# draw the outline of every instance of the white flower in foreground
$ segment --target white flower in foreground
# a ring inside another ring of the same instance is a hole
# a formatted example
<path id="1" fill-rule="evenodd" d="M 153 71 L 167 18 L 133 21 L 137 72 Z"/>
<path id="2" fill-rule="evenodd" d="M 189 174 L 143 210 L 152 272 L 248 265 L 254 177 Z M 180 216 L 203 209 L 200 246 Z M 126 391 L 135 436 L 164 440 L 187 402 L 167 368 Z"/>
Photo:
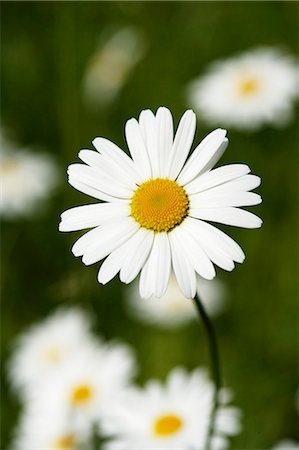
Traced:
<path id="1" fill-rule="evenodd" d="M 205 75 L 191 82 L 188 88 L 188 99 L 191 105 L 200 112 L 201 117 L 210 123 L 251 130 L 259 128 L 262 124 L 283 124 L 290 118 L 293 107 L 293 103 L 299 92 L 298 73 L 298 66 L 293 58 L 284 54 L 278 50 L 270 48 L 259 48 L 229 59 L 214 63 Z"/>
<path id="2" fill-rule="evenodd" d="M 299 443 L 292 440 L 290 440 L 286 439 L 281 441 L 272 448 L 272 450 L 299 450 Z"/>
<path id="3" fill-rule="evenodd" d="M 12 144 L 6 143 L 1 138 L 0 161 L 1 195 L 0 204 L 0 215 L 7 218 L 12 218 L 21 216 L 25 216 L 32 213 L 42 201 L 46 199 L 51 191 L 57 183 L 57 170 L 53 161 L 49 155 L 34 153 L 28 150 L 17 150 L 12 147 Z"/>
<path id="4" fill-rule="evenodd" d="M 143 39 L 138 30 L 128 27 L 119 30 L 111 36 L 105 44 L 98 49 L 92 57 L 87 68 L 83 87 L 85 96 L 89 103 L 93 105 L 105 105 L 114 100 L 127 80 L 132 70 L 142 57 L 144 52 L 144 44 Z"/>
<path id="5" fill-rule="evenodd" d="M 142 321 L 151 323 L 164 328 L 173 328 L 184 325 L 197 318 L 197 314 L 193 302 L 187 301 L 180 290 L 175 277 L 172 272 L 166 292 L 159 300 L 157 297 L 151 297 L 148 299 L 141 299 L 137 283 L 132 284 L 131 290 L 127 291 L 126 297 L 128 313 L 136 317 Z M 211 316 L 215 316 L 221 311 L 224 305 L 225 297 L 225 286 L 218 280 L 208 280 L 198 277 L 197 282 L 197 292 L 207 312 Z"/>
<path id="6" fill-rule="evenodd" d="M 260 227 L 262 222 L 257 216 L 238 207 L 259 204 L 262 198 L 257 194 L 248 192 L 260 185 L 260 178 L 249 174 L 250 168 L 243 164 L 228 165 L 212 170 L 227 146 L 226 130 L 218 129 L 211 133 L 196 147 L 191 156 L 187 159 L 194 137 L 196 122 L 195 114 L 191 110 L 185 111 L 174 137 L 172 114 L 164 107 L 158 109 L 156 116 L 149 110 L 142 111 L 138 121 L 133 118 L 126 123 L 125 132 L 132 159 L 109 140 L 98 137 L 92 142 L 98 151 L 81 150 L 78 157 L 87 164 L 72 164 L 68 170 L 70 184 L 79 190 L 104 202 L 73 208 L 63 213 L 59 229 L 63 231 L 72 231 L 95 227 L 77 240 L 72 249 L 75 256 L 82 256 L 83 263 L 89 265 L 106 258 L 101 267 L 98 276 L 99 283 L 107 283 L 120 271 L 120 280 L 128 284 L 140 273 L 140 295 L 145 298 L 152 296 L 161 297 L 166 291 L 172 266 L 181 290 L 186 298 L 194 298 L 196 291 L 196 272 L 205 279 L 212 279 L 216 275 L 213 263 L 230 272 L 234 267 L 234 262 L 243 262 L 245 256 L 238 244 L 220 230 L 205 221 L 210 221 L 248 228 Z"/>
<path id="7" fill-rule="evenodd" d="M 85 349 L 91 338 L 89 332 L 90 326 L 90 322 L 88 318 L 82 311 L 75 309 L 57 310 L 52 316 L 51 316 L 44 321 L 32 327 L 18 338 L 9 365 L 9 379 L 13 386 L 24 393 L 31 389 L 41 385 L 44 381 L 56 372 L 60 374 L 63 370 L 63 366 L 71 359 L 81 352 L 81 348 Z"/>
<path id="8" fill-rule="evenodd" d="M 157 449 L 204 450 L 208 432 L 211 412 L 213 403 L 213 385 L 204 371 L 198 369 L 189 374 L 182 369 L 176 368 L 170 374 L 164 387 L 159 381 L 149 382 L 143 390 L 135 388 L 125 394 L 122 401 L 110 409 L 110 416 L 102 424 L 103 432 L 112 439 L 104 446 L 105 450 L 152 450 Z M 226 405 L 229 396 L 226 390 L 221 391 L 222 402 L 217 412 L 214 434 L 212 438 L 212 450 L 228 449 L 228 436 L 238 434 L 240 430 L 240 414 L 239 409 Z"/>
<path id="9" fill-rule="evenodd" d="M 77 356 L 64 365 L 62 370 L 53 375 L 42 387 L 31 391 L 28 403 L 46 405 L 49 410 L 64 412 L 65 418 L 69 416 L 78 429 L 86 429 L 108 409 L 117 399 L 130 383 L 135 372 L 135 360 L 132 352 L 129 347 L 123 344 L 106 344 L 96 341 L 86 346 L 85 351 L 80 352 Z"/>
<path id="10" fill-rule="evenodd" d="M 15 450 L 80 450 L 88 444 L 91 433 L 91 429 L 76 429 L 69 419 L 62 415 L 60 410 L 52 411 L 45 405 L 38 404 L 25 409 L 21 418 L 20 424 L 15 432 L 12 449 Z"/>

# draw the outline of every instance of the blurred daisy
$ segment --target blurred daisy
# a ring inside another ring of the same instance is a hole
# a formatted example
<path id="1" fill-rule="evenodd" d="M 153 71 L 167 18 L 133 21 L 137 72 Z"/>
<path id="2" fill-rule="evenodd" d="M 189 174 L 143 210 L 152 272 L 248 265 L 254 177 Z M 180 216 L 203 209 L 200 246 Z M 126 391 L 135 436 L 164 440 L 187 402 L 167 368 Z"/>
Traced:
<path id="1" fill-rule="evenodd" d="M 292 440 L 285 439 L 287 440 L 283 440 L 276 444 L 272 449 L 273 450 L 299 450 L 299 443 Z"/>
<path id="2" fill-rule="evenodd" d="M 182 369 L 176 368 L 170 374 L 164 387 L 159 381 L 149 382 L 143 390 L 132 388 L 124 397 L 120 403 L 110 410 L 110 417 L 103 421 L 102 429 L 112 439 L 104 446 L 104 450 L 122 450 L 184 449 L 203 450 L 207 437 L 211 412 L 213 403 L 213 385 L 207 377 L 205 372 L 198 369 L 189 374 Z M 212 450 L 228 449 L 228 436 L 240 433 L 240 413 L 238 409 L 226 405 L 229 396 L 226 391 L 222 390 L 222 402 L 217 412 L 214 434 L 212 438 Z"/>
<path id="3" fill-rule="evenodd" d="M 5 142 L 1 137 L 0 160 L 1 194 L 0 207 L 0 215 L 7 218 L 12 218 L 31 214 L 41 202 L 47 198 L 50 192 L 57 183 L 57 172 L 55 164 L 49 155 L 34 153 L 28 150 L 18 150 L 14 148 L 11 143 Z"/>
<path id="4" fill-rule="evenodd" d="M 69 419 L 62 415 L 60 410 L 54 411 L 50 410 L 46 405 L 36 404 L 32 409 L 32 406 L 26 408 L 22 415 L 20 423 L 15 433 L 12 449 L 17 450 L 80 450 L 89 444 L 91 429 L 79 429 L 74 427 Z"/>
<path id="5" fill-rule="evenodd" d="M 144 322 L 152 323 L 163 328 L 172 328 L 182 326 L 197 318 L 196 311 L 192 302 L 186 300 L 178 286 L 176 279 L 172 272 L 166 292 L 159 300 L 156 296 L 145 300 L 140 298 L 138 284 L 134 283 L 131 288 L 127 293 L 126 299 L 128 308 L 128 313 Z M 198 277 L 197 282 L 197 292 L 206 310 L 210 316 L 215 316 L 221 311 L 224 305 L 225 295 L 225 286 L 218 280 L 208 280 Z"/>
<path id="6" fill-rule="evenodd" d="M 259 128 L 264 124 L 283 124 L 290 118 L 293 107 L 293 103 L 298 94 L 298 67 L 293 58 L 284 54 L 277 49 L 267 48 L 260 48 L 229 59 L 215 63 L 211 66 L 206 75 L 191 82 L 188 88 L 188 98 L 191 105 L 200 112 L 202 118 L 213 124 L 220 124 L 230 127 L 252 130 Z"/>
<path id="7" fill-rule="evenodd" d="M 105 105 L 114 100 L 127 80 L 132 70 L 142 57 L 144 53 L 144 41 L 140 33 L 135 28 L 127 27 L 119 30 L 110 37 L 108 41 L 95 52 L 88 65 L 85 76 L 83 88 L 86 99 L 91 105 Z"/>
<path id="8" fill-rule="evenodd" d="M 46 378 L 52 376 L 56 371 L 61 374 L 61 368 L 69 360 L 79 353 L 81 348 L 89 342 L 91 338 L 89 334 L 90 324 L 90 320 L 82 311 L 75 309 L 60 309 L 44 321 L 34 326 L 23 334 L 17 341 L 9 365 L 9 377 L 11 382 L 14 387 L 24 393 L 44 382 Z"/>
<path id="9" fill-rule="evenodd" d="M 212 279 L 216 275 L 213 263 L 230 272 L 234 267 L 234 262 L 243 262 L 245 256 L 239 245 L 221 231 L 205 221 L 210 221 L 248 228 L 260 227 L 262 222 L 260 218 L 238 207 L 259 204 L 262 198 L 257 194 L 249 192 L 260 184 L 260 178 L 249 174 L 250 168 L 243 164 L 233 164 L 211 170 L 223 153 L 228 143 L 225 130 L 218 129 L 208 135 L 196 148 L 187 161 L 194 136 L 196 120 L 195 115 L 191 110 L 185 112 L 174 137 L 172 116 L 169 110 L 163 107 L 158 109 L 156 116 L 149 110 L 142 111 L 138 121 L 132 118 L 126 123 L 125 132 L 132 159 L 109 140 L 98 137 L 92 142 L 98 151 L 80 150 L 79 157 L 85 164 L 72 164 L 68 170 L 70 184 L 79 190 L 104 202 L 73 208 L 63 213 L 59 229 L 63 231 L 72 231 L 95 227 L 77 240 L 72 249 L 75 256 L 82 256 L 83 263 L 90 265 L 105 258 L 98 275 L 98 282 L 105 284 L 119 272 L 121 281 L 129 283 L 140 273 L 140 293 L 143 298 L 162 297 L 166 291 L 172 266 L 181 290 L 186 298 L 194 298 L 196 291 L 196 272 L 205 279 Z"/>
<path id="10" fill-rule="evenodd" d="M 78 429 L 83 429 L 87 428 L 109 408 L 122 392 L 129 385 L 135 372 L 135 360 L 130 348 L 122 344 L 106 344 L 99 342 L 94 342 L 94 345 L 87 345 L 85 351 L 81 351 L 77 356 L 64 365 L 62 369 L 51 377 L 43 386 L 42 389 L 32 389 L 30 395 L 29 401 L 36 404 L 47 405 L 47 408 L 52 411 L 64 411 L 65 416 L 71 418 L 72 424 L 75 424 Z"/>

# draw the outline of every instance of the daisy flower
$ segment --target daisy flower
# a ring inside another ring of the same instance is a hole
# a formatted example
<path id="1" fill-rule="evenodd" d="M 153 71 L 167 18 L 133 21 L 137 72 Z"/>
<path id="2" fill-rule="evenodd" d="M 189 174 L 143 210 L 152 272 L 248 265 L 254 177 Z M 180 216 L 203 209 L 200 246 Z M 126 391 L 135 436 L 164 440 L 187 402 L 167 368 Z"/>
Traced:
<path id="1" fill-rule="evenodd" d="M 127 291 L 126 300 L 128 313 L 144 322 L 150 323 L 163 328 L 173 328 L 185 325 L 191 321 L 198 318 L 192 302 L 186 300 L 178 286 L 176 279 L 173 272 L 170 277 L 168 286 L 164 296 L 159 299 L 153 296 L 144 301 L 140 298 L 138 286 L 136 282 L 132 284 L 131 289 Z M 215 316 L 221 311 L 224 305 L 225 295 L 225 286 L 218 280 L 206 280 L 197 276 L 197 292 L 207 312 L 211 316 Z"/>
<path id="2" fill-rule="evenodd" d="M 57 171 L 56 166 L 50 156 L 45 154 L 38 154 L 26 149 L 15 149 L 11 143 L 5 141 L 1 137 L 0 162 L 1 192 L 0 209 L 0 216 L 10 219 L 17 217 L 29 215 L 46 199 L 57 183 Z"/>
<path id="3" fill-rule="evenodd" d="M 64 232 L 93 228 L 77 240 L 72 249 L 74 256 L 81 256 L 84 264 L 89 265 L 105 259 L 98 274 L 98 282 L 105 284 L 119 272 L 121 281 L 129 283 L 140 273 L 140 293 L 142 298 L 162 297 L 166 291 L 172 266 L 181 290 L 186 298 L 193 298 L 196 293 L 196 273 L 207 279 L 215 278 L 215 269 L 213 263 L 230 272 L 234 267 L 234 262 L 243 262 L 245 256 L 239 245 L 221 231 L 208 223 L 209 221 L 248 228 L 260 227 L 262 222 L 257 216 L 238 207 L 259 204 L 262 198 L 257 194 L 249 192 L 260 184 L 260 178 L 249 174 L 250 168 L 243 164 L 233 164 L 211 170 L 223 153 L 228 143 L 225 130 L 218 129 L 209 134 L 196 148 L 188 159 L 194 136 L 196 121 L 195 115 L 190 109 L 183 114 L 174 137 L 172 114 L 162 106 L 155 115 L 149 110 L 142 111 L 138 121 L 133 118 L 127 121 L 125 128 L 126 139 L 132 158 L 110 141 L 100 137 L 94 139 L 93 144 L 98 151 L 80 150 L 79 157 L 86 164 L 72 164 L 68 169 L 69 183 L 78 190 L 95 198 L 102 202 L 73 208 L 63 213 L 59 229 Z"/>
<path id="4" fill-rule="evenodd" d="M 75 309 L 62 309 L 57 311 L 51 316 L 44 321 L 34 326 L 19 337 L 15 344 L 15 348 L 9 363 L 9 378 L 14 388 L 24 393 L 41 384 L 47 378 L 51 376 L 56 372 L 61 373 L 63 365 L 77 354 L 81 352 L 81 348 L 90 342 L 91 337 L 89 333 L 90 327 L 90 320 L 83 312 L 74 308 Z"/>
<path id="5" fill-rule="evenodd" d="M 144 53 L 144 41 L 138 30 L 132 27 L 127 27 L 118 30 L 93 54 L 87 67 L 83 85 L 84 94 L 86 99 L 90 105 L 105 105 L 113 101 L 117 96 L 129 77 L 130 74 L 142 57 Z"/>
<path id="6" fill-rule="evenodd" d="M 187 89 L 189 102 L 200 112 L 201 117 L 211 124 L 220 124 L 241 129 L 255 130 L 265 124 L 282 124 L 288 121 L 292 113 L 294 100 L 298 95 L 298 66 L 293 58 L 274 48 L 258 48 L 235 57 L 212 64 L 206 74 L 190 83 Z"/>
<path id="7" fill-rule="evenodd" d="M 103 430 L 110 439 L 104 447 L 105 450 L 138 450 L 171 449 L 182 450 L 187 448 L 191 450 L 203 450 L 207 437 L 211 412 L 213 405 L 213 397 L 214 387 L 203 370 L 198 369 L 189 374 L 181 368 L 176 368 L 170 373 L 164 387 L 159 381 L 152 381 L 147 384 L 144 389 L 133 388 L 123 396 L 122 401 L 110 409 L 110 414 L 102 423 Z M 228 436 L 238 434 L 240 430 L 240 413 L 238 409 L 227 405 L 230 395 L 225 389 L 221 391 L 222 401 L 218 410 L 211 445 L 212 450 L 228 449 Z"/>
<path id="8" fill-rule="evenodd" d="M 23 413 L 19 424 L 14 434 L 12 449 L 17 450 L 81 450 L 87 446 L 89 442 L 91 434 L 91 428 L 79 429 L 74 426 L 68 418 L 62 414 L 60 410 L 54 411 L 48 409 L 47 405 L 36 404 L 28 406 Z"/>
<path id="9" fill-rule="evenodd" d="M 135 372 L 135 361 L 134 356 L 130 348 L 123 344 L 106 344 L 96 340 L 86 345 L 85 349 L 70 360 L 57 372 L 45 381 L 42 386 L 31 390 L 27 401 L 31 404 L 47 405 L 48 410 L 64 412 L 64 416 L 70 418 L 72 424 L 79 429 L 86 429 L 110 407 L 117 399 L 120 394 L 130 383 Z"/>

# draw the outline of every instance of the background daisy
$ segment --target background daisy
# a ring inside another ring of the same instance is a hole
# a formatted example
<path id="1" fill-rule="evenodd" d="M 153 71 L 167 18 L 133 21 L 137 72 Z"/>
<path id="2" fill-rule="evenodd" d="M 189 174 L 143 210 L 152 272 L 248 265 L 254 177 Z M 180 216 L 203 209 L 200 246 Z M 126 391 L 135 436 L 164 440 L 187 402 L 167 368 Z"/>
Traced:
<path id="1" fill-rule="evenodd" d="M 152 324 L 164 328 L 174 328 L 183 326 L 197 318 L 196 311 L 193 302 L 186 300 L 178 286 L 175 276 L 171 274 L 167 290 L 164 296 L 160 298 L 152 297 L 146 300 L 141 298 L 139 292 L 138 283 L 133 283 L 127 291 L 126 296 L 127 310 L 129 314 L 143 322 Z M 198 277 L 197 280 L 197 292 L 209 315 L 214 316 L 218 315 L 222 310 L 224 306 L 226 298 L 226 292 L 225 285 L 218 279 L 211 281 Z"/>
<path id="2" fill-rule="evenodd" d="M 293 57 L 275 48 L 258 48 L 229 59 L 213 63 L 204 76 L 191 82 L 188 88 L 188 101 L 208 123 L 248 130 L 254 130 L 259 128 L 263 125 L 272 124 L 277 125 L 284 124 L 291 119 L 294 107 L 294 102 L 299 92 L 298 73 L 298 64 Z"/>
<path id="3" fill-rule="evenodd" d="M 132 449 L 159 449 L 163 448 L 172 449 L 184 448 L 197 449 L 204 449 L 209 426 L 209 419 L 213 402 L 213 386 L 204 371 L 198 369 L 189 374 L 181 368 L 176 368 L 170 373 L 164 386 L 157 381 L 150 381 L 143 390 L 133 389 L 124 396 L 123 402 L 110 409 L 110 415 L 103 424 L 103 431 L 113 438 L 105 445 L 105 449 L 116 449 L 121 450 Z M 228 448 L 228 436 L 240 433 L 240 411 L 236 408 L 222 405 L 219 409 L 217 414 L 215 432 L 212 438 L 212 449 Z M 227 397 L 224 390 L 222 396 Z"/>

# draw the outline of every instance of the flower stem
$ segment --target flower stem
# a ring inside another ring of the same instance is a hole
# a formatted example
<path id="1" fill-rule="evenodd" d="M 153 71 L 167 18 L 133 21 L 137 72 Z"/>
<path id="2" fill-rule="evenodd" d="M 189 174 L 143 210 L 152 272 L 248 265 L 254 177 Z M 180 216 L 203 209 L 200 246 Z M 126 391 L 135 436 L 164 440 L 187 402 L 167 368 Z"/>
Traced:
<path id="1" fill-rule="evenodd" d="M 211 446 L 211 440 L 214 430 L 217 409 L 218 409 L 219 396 L 219 392 L 221 385 L 220 363 L 219 358 L 219 353 L 217 341 L 215 332 L 213 326 L 199 297 L 197 293 L 194 299 L 194 301 L 197 311 L 204 325 L 207 335 L 208 340 L 211 363 L 211 371 L 215 386 L 213 402 L 209 427 L 205 449 L 206 450 L 210 450 Z"/>

